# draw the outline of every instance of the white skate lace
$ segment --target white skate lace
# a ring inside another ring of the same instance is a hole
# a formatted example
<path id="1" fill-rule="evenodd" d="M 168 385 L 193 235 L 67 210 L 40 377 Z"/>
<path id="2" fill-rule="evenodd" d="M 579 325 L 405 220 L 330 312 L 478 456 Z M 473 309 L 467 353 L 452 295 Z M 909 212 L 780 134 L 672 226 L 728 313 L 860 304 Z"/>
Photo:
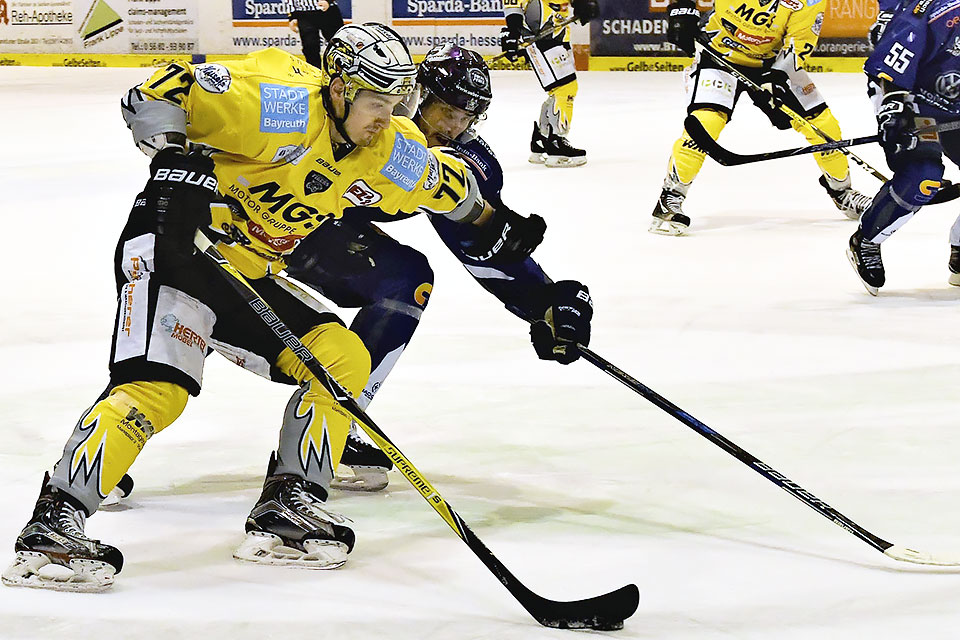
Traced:
<path id="1" fill-rule="evenodd" d="M 671 191 L 665 191 L 661 194 L 660 201 L 660 206 L 663 211 L 672 215 L 679 214 L 683 214 L 681 207 L 685 197 L 681 194 Z"/>
<path id="2" fill-rule="evenodd" d="M 342 524 L 353 521 L 339 513 L 327 510 L 321 505 L 325 504 L 308 491 L 302 488 L 299 488 L 293 492 L 293 501 L 298 510 L 304 510 L 322 520 L 338 524 Z"/>
<path id="3" fill-rule="evenodd" d="M 843 191 L 838 199 L 839 204 L 841 209 L 852 211 L 862 214 L 873 203 L 871 198 L 851 188 Z"/>
<path id="4" fill-rule="evenodd" d="M 880 247 L 879 243 L 874 243 L 864 240 L 860 240 L 860 249 L 858 252 L 861 262 L 865 269 L 882 269 L 883 267 L 881 258 Z"/>
<path id="5" fill-rule="evenodd" d="M 82 539 L 87 539 L 84 530 L 86 516 L 82 511 L 67 504 L 62 504 L 59 510 L 57 521 L 61 532 Z"/>

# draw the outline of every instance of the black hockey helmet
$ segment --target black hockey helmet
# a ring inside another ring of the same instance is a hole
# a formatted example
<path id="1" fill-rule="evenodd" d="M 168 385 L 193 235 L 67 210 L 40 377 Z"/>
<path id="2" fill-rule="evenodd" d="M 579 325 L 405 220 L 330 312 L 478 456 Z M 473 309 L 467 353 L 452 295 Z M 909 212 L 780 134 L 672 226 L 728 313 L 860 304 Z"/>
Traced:
<path id="1" fill-rule="evenodd" d="M 492 92 L 489 70 L 481 55 L 474 51 L 450 44 L 436 46 L 429 50 L 419 67 L 417 80 L 423 91 L 422 100 L 432 95 L 445 103 L 463 110 L 477 117 L 482 116 L 488 108 L 492 99 Z"/>

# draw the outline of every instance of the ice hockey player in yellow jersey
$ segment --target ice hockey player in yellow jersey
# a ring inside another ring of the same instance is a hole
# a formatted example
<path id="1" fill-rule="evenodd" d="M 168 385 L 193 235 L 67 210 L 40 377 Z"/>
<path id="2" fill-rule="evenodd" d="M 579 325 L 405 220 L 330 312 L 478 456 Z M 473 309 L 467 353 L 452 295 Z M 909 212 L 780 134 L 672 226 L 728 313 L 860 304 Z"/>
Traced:
<path id="1" fill-rule="evenodd" d="M 587 160 L 585 151 L 571 145 L 567 139 L 573 115 L 573 107 L 578 88 L 574 59 L 570 42 L 570 27 L 550 31 L 551 27 L 574 16 L 583 24 L 600 15 L 597 0 L 502 0 L 506 24 L 501 31 L 501 47 L 511 60 L 519 57 L 522 41 L 546 31 L 550 34 L 525 48 L 525 53 L 542 87 L 549 94 L 542 106 L 539 120 L 534 125 L 531 141 L 529 161 L 536 164 L 544 164 L 549 167 L 571 167 L 583 165 Z"/>
<path id="2" fill-rule="evenodd" d="M 668 40 L 692 56 L 696 53 L 694 43 L 701 30 L 709 40 L 709 49 L 723 57 L 737 69 L 766 90 L 763 94 L 749 94 L 753 101 L 778 129 L 794 129 L 804 134 L 811 144 L 824 141 L 809 128 L 791 120 L 771 99 L 770 92 L 809 122 L 833 138 L 842 137 L 839 124 L 802 65 L 816 48 L 827 0 L 716 0 L 713 11 L 703 21 L 692 0 L 676 0 L 668 9 Z M 696 117 L 715 140 L 731 117 L 741 93 L 749 90 L 709 55 L 701 52 L 687 72 L 688 113 Z M 654 208 L 650 231 L 667 235 L 682 235 L 690 224 L 690 219 L 681 208 L 691 184 L 703 164 L 705 156 L 685 131 L 674 144 L 661 194 Z M 838 151 L 813 155 L 822 173 L 819 181 L 840 211 L 855 220 L 870 204 L 869 198 L 852 189 L 846 157 Z"/>
<path id="3" fill-rule="evenodd" d="M 477 251 L 507 252 L 542 239 L 543 228 L 504 216 L 483 203 L 471 172 L 456 158 L 440 149 L 427 149 L 423 135 L 407 119 L 392 117 L 393 108 L 413 90 L 417 72 L 407 49 L 394 31 L 373 23 L 347 26 L 336 33 L 325 51 L 323 72 L 282 51 L 270 49 L 222 64 L 171 64 L 131 91 L 122 102 L 123 115 L 139 147 L 152 157 L 149 182 L 137 197 L 115 253 L 119 305 L 110 356 L 110 384 L 77 423 L 52 474 L 45 477 L 32 517 L 16 540 L 16 560 L 3 574 L 3 584 L 71 591 L 100 591 L 111 586 L 124 561 L 119 549 L 86 536 L 83 525 L 126 472 L 149 439 L 177 419 L 190 396 L 199 394 L 205 357 L 212 350 L 269 379 L 300 386 L 283 413 L 278 450 L 271 456 L 262 493 L 246 522 L 247 535 L 233 555 L 241 560 L 324 569 L 343 565 L 356 536 L 343 517 L 325 508 L 328 487 L 343 449 L 351 417 L 250 307 L 233 291 L 215 265 L 193 249 L 196 230 L 217 238 L 217 248 L 237 267 L 322 365 L 355 396 L 369 376 L 370 358 L 362 343 L 337 317 L 278 274 L 298 241 L 349 207 L 375 205 L 388 214 L 424 210 L 461 223 L 492 225 L 491 245 Z"/>

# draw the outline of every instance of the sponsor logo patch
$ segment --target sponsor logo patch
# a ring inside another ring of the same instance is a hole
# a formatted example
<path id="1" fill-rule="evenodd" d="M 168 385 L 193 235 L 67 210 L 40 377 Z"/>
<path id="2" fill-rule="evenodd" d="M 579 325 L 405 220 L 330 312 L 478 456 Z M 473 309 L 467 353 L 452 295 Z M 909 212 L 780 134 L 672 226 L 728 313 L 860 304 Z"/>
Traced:
<path id="1" fill-rule="evenodd" d="M 427 166 L 427 158 L 429 153 L 424 145 L 414 140 L 409 140 L 397 131 L 393 149 L 387 164 L 379 171 L 382 175 L 401 188 L 408 192 L 412 191 L 423 174 Z"/>
<path id="2" fill-rule="evenodd" d="M 949 100 L 954 100 L 960 97 L 960 73 L 954 72 L 948 72 L 938 77 L 936 81 L 936 90 L 938 94 Z"/>
<path id="3" fill-rule="evenodd" d="M 789 9 L 794 11 L 798 11 L 804 7 L 804 3 L 800 0 L 781 0 L 781 4 Z"/>
<path id="4" fill-rule="evenodd" d="M 215 94 L 222 94 L 229 90 L 232 80 L 231 74 L 227 68 L 222 65 L 214 63 L 197 65 L 194 70 L 194 76 L 198 85 L 206 91 Z"/>
<path id="5" fill-rule="evenodd" d="M 332 181 L 324 175 L 316 171 L 311 170 L 305 178 L 304 186 L 305 194 L 308 195 L 325 192 L 333 185 Z"/>
<path id="6" fill-rule="evenodd" d="M 774 38 L 770 36 L 762 36 L 742 31 L 738 29 L 735 35 L 736 39 L 747 44 L 757 46 L 761 46 L 774 41 Z"/>
<path id="7" fill-rule="evenodd" d="M 167 314 L 160 319 L 159 323 L 162 327 L 170 332 L 170 337 L 178 340 L 189 346 L 195 346 L 200 350 L 205 352 L 207 344 L 203 338 L 190 328 L 180 323 L 179 319 L 173 314 Z"/>
<path id="8" fill-rule="evenodd" d="M 260 98 L 261 102 L 260 125 L 260 131 L 267 133 L 306 133 L 309 120 L 309 94 L 307 89 L 303 87 L 295 87 L 266 83 L 260 83 Z"/>
<path id="9" fill-rule="evenodd" d="M 351 184 L 343 195 L 343 197 L 355 205 L 363 207 L 371 206 L 382 200 L 382 195 L 369 186 L 364 180 L 358 179 Z"/>
<path id="10" fill-rule="evenodd" d="M 294 249 L 298 243 L 304 236 L 300 235 L 290 235 L 278 237 L 271 237 L 262 226 L 252 221 L 247 221 L 247 228 L 249 235 L 269 246 L 274 250 L 280 253 L 285 253 Z"/>

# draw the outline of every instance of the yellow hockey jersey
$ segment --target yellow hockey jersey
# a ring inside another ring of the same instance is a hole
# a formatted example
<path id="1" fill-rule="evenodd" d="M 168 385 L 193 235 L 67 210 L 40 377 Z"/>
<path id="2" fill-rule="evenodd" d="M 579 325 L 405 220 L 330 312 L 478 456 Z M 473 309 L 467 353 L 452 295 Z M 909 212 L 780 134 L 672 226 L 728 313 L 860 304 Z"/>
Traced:
<path id="1" fill-rule="evenodd" d="M 572 16 L 572 6 L 569 0 L 503 0 L 503 7 L 505 15 L 516 13 L 524 15 L 526 24 L 532 31 L 537 32 L 547 25 L 558 23 Z M 563 41 L 570 41 L 570 27 L 564 27 L 561 32 L 554 33 L 554 37 L 562 37 Z"/>
<path id="2" fill-rule="evenodd" d="M 232 220 L 223 223 L 234 244 L 223 244 L 218 248 L 245 276 L 257 278 L 284 269 L 283 256 L 292 252 L 300 240 L 330 217 L 341 217 L 345 208 L 374 206 L 389 214 L 423 212 L 447 214 L 456 220 L 481 202 L 468 170 L 459 159 L 439 149 L 428 149 L 423 135 L 409 119 L 396 117 L 371 146 L 354 148 L 344 155 L 335 153 L 331 135 L 334 124 L 321 103 L 322 75 L 318 69 L 279 49 L 265 49 L 233 61 L 195 65 L 174 63 L 159 71 L 136 89 L 143 98 L 135 105 L 123 107 L 148 113 L 151 101 L 175 105 L 187 113 L 186 136 L 191 143 L 212 147 L 220 193 L 231 204 Z"/>
<path id="3" fill-rule="evenodd" d="M 748 67 L 760 67 L 764 61 L 775 57 L 781 49 L 793 48 L 799 67 L 815 49 L 823 22 L 826 0 L 716 0 L 713 12 L 709 16 L 704 31 L 710 39 L 710 47 L 727 58 L 729 62 Z"/>

